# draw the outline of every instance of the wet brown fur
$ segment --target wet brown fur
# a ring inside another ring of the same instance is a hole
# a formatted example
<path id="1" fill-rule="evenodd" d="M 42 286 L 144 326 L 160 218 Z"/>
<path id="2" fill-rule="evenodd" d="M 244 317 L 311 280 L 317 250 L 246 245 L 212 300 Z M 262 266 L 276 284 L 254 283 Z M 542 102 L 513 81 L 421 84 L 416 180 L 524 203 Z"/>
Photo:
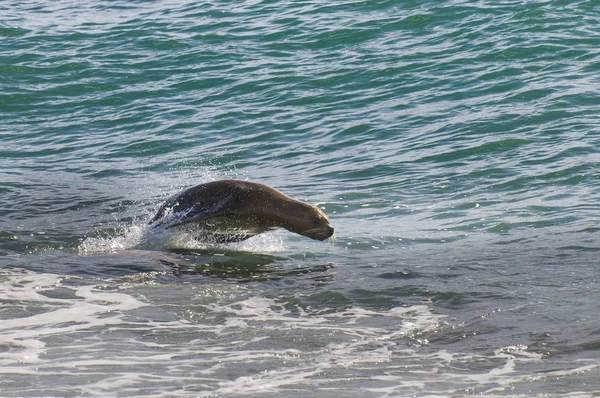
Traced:
<path id="1" fill-rule="evenodd" d="M 201 231 L 199 238 L 224 242 L 241 241 L 260 233 L 277 228 L 284 228 L 292 232 L 318 240 L 325 240 L 333 235 L 334 230 L 324 213 L 316 207 L 289 197 L 278 191 L 263 184 L 237 180 L 221 180 L 195 186 L 173 196 L 164 203 L 150 222 L 154 226 L 163 225 L 168 228 L 188 226 L 192 226 Z"/>

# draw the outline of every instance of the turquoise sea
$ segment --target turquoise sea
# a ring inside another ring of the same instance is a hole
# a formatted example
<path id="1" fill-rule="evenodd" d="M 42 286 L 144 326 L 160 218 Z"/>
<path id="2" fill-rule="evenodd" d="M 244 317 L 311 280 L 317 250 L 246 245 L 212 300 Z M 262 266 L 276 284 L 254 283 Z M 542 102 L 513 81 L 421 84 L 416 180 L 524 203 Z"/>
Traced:
<path id="1" fill-rule="evenodd" d="M 0 2 L 0 397 L 78 396 L 197 397 L 457 397 L 471 395 L 525 397 L 591 397 L 600 395 L 600 8 L 592 1 L 224 1 L 11 0 Z M 155 233 L 146 224 L 166 197 L 195 184 L 228 178 L 261 182 L 324 210 L 336 230 L 336 240 L 318 242 L 281 230 L 234 244 L 208 245 L 182 234 Z"/>

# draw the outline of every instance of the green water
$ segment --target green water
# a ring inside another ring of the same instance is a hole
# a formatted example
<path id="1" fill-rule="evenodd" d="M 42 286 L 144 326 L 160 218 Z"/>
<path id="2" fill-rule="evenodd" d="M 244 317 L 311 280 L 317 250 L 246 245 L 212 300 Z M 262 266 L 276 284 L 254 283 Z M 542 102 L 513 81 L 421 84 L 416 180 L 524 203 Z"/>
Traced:
<path id="1" fill-rule="evenodd" d="M 0 383 L 1 396 L 349 396 L 366 397 L 493 395 L 526 396 L 592 396 L 600 394 L 599 286 L 600 118 L 600 13 L 593 2 L 373 2 L 244 2 L 138 1 L 40 2 L 0 2 Z M 209 247 L 187 236 L 162 236 L 148 230 L 146 223 L 164 199 L 184 188 L 225 177 L 266 183 L 293 197 L 320 206 L 336 229 L 336 242 L 316 242 L 280 230 L 238 244 Z"/>

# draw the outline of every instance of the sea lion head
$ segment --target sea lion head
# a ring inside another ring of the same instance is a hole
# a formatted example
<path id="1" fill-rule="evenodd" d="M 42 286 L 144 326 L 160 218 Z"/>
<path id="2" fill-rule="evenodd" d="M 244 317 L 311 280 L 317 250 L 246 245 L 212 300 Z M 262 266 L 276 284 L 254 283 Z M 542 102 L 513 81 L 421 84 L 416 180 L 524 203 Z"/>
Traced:
<path id="1" fill-rule="evenodd" d="M 301 235 L 308 237 L 312 239 L 321 241 L 329 238 L 333 235 L 335 231 L 325 214 L 318 208 L 314 206 L 308 205 L 311 209 L 306 211 L 305 217 L 300 224 L 302 225 L 302 231 L 298 232 Z"/>
<path id="2" fill-rule="evenodd" d="M 316 240 L 322 241 L 331 237 L 334 233 L 334 229 L 331 225 L 327 217 L 318 207 L 286 197 L 281 206 L 275 206 L 282 221 L 281 226 L 291 232 Z"/>

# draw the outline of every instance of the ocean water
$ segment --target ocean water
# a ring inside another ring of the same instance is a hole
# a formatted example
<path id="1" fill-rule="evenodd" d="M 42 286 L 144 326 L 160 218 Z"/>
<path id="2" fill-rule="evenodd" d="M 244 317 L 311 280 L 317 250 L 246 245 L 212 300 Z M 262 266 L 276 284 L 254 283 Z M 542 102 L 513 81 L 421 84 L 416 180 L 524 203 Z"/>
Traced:
<path id="1" fill-rule="evenodd" d="M 0 396 L 288 397 L 541 396 L 592 397 L 600 393 L 600 9 L 588 1 L 333 1 L 59 1 L 28 0 L 0 2 Z M 207 245 L 185 235 L 155 233 L 145 226 L 165 198 L 186 187 L 225 177 L 261 182 L 322 208 L 336 229 L 336 240 L 317 242 L 282 230 L 230 245 Z"/>

